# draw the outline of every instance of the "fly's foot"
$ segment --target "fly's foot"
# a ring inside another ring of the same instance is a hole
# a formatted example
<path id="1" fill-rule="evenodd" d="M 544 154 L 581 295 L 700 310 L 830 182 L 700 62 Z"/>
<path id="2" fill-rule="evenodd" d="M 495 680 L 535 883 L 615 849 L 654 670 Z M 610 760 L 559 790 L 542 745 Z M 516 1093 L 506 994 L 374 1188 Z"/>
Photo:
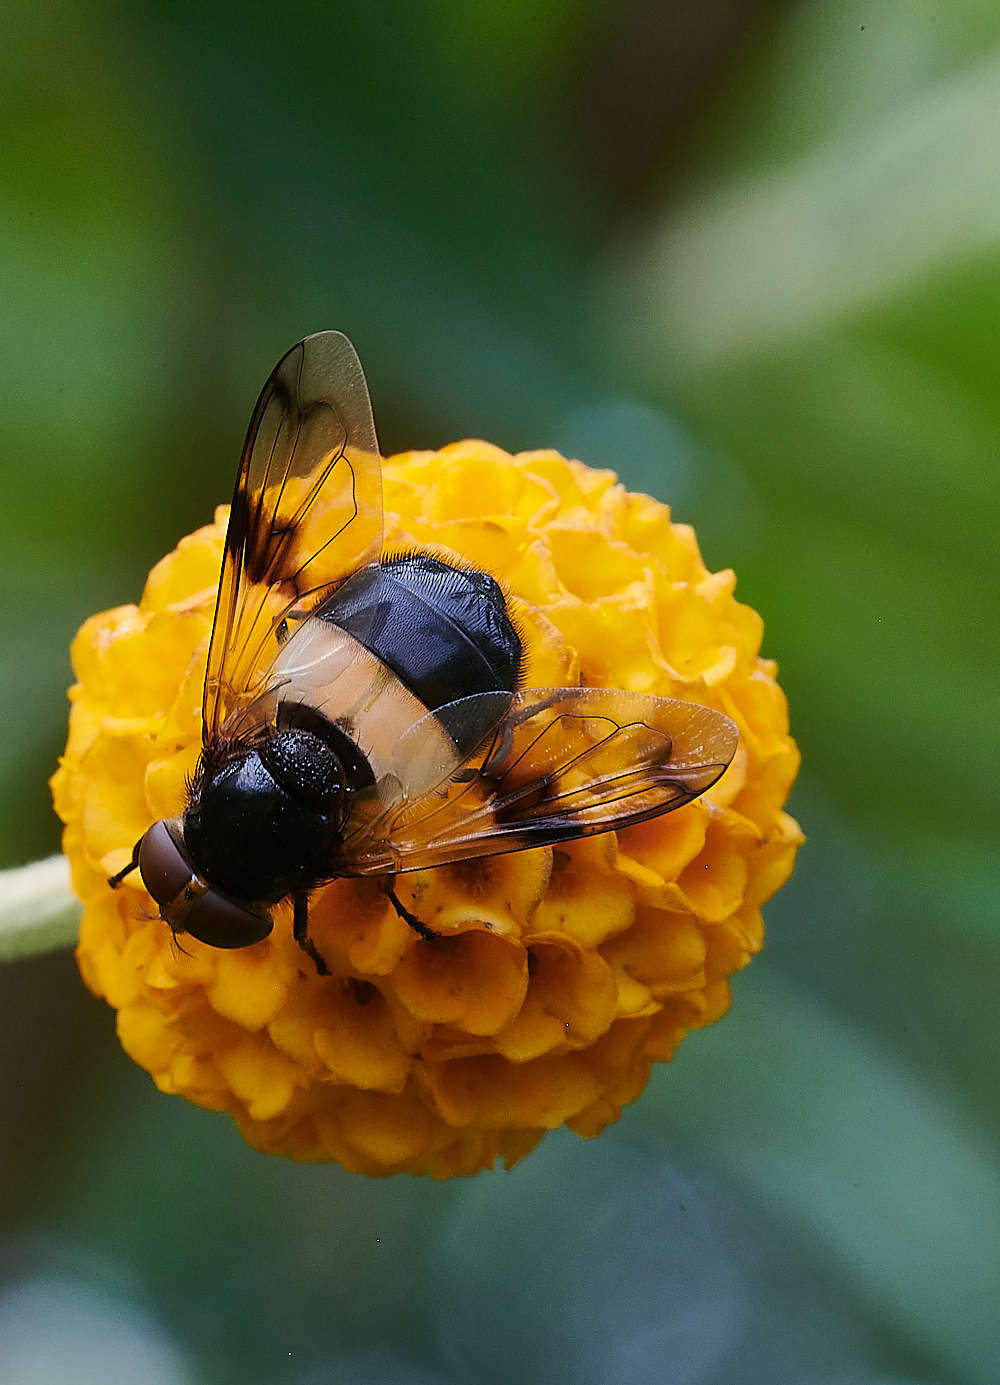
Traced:
<path id="1" fill-rule="evenodd" d="M 425 940 L 429 942 L 435 942 L 441 938 L 441 934 L 431 929 L 420 921 L 416 916 L 405 907 L 396 895 L 392 885 L 387 885 L 385 891 L 398 915 Z"/>
<path id="2" fill-rule="evenodd" d="M 293 896 L 293 934 L 296 942 L 314 963 L 318 975 L 323 976 L 331 975 L 330 969 L 308 934 L 308 892 L 300 891 Z"/>

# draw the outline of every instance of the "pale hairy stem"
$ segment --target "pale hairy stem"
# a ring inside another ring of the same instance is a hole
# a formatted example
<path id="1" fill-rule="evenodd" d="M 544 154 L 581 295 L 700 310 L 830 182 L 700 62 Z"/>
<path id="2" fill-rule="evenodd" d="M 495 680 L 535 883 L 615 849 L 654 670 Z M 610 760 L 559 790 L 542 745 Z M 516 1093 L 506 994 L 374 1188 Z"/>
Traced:
<path id="1" fill-rule="evenodd" d="M 78 939 L 81 904 L 72 891 L 68 861 L 64 855 L 55 855 L 25 866 L 0 872 L 0 962 L 34 956 L 74 945 Z"/>

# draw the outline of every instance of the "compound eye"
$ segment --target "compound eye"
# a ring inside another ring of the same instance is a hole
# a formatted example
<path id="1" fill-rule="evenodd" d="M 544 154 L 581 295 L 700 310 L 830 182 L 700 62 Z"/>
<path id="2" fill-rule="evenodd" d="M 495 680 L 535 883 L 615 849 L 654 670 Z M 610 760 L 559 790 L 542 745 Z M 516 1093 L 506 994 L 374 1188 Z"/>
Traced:
<path id="1" fill-rule="evenodd" d="M 158 904 L 165 905 L 172 901 L 191 879 L 193 872 L 191 866 L 183 857 L 165 821 L 157 821 L 146 833 L 142 839 L 139 850 L 139 867 L 144 886 Z"/>
<path id="2" fill-rule="evenodd" d="M 185 931 L 206 944 L 219 948 L 242 948 L 262 940 L 272 931 L 273 923 L 268 915 L 255 912 L 228 899 L 214 890 L 210 889 L 197 900 L 184 917 L 183 924 Z"/>
<path id="3" fill-rule="evenodd" d="M 186 932 L 208 945 L 220 948 L 241 948 L 260 941 L 272 931 L 272 921 L 266 913 L 256 913 L 209 888 L 172 924 L 177 932 Z M 160 906 L 168 906 L 192 880 L 196 873 L 185 857 L 168 822 L 159 821 L 150 828 L 142 839 L 139 850 L 139 866 L 144 886 Z"/>

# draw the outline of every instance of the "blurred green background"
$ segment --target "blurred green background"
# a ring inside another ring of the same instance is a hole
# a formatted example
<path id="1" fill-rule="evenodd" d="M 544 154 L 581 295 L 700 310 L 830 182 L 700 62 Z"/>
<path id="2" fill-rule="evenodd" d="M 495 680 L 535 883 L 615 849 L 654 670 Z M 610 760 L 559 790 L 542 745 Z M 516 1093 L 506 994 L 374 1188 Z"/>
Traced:
<path id="1" fill-rule="evenodd" d="M 0 581 L 0 865 L 17 865 L 59 849 L 46 783 L 64 738 L 69 639 L 91 611 L 137 599 L 150 564 L 227 498 L 255 394 L 280 354 L 305 333 L 336 326 L 352 337 L 366 368 L 384 453 L 480 435 L 513 450 L 553 445 L 664 499 L 698 529 L 709 566 L 737 568 L 740 597 L 762 611 L 806 763 L 791 805 L 810 837 L 794 879 L 768 909 L 769 949 L 737 982 L 732 1016 L 689 1040 L 612 1133 L 589 1145 L 560 1133 L 515 1172 L 446 1185 L 289 1166 L 246 1150 L 227 1121 L 161 1096 L 116 1048 L 111 1011 L 85 994 L 67 953 L 10 965 L 0 976 L 0 1356 L 35 1370 L 10 1381 L 589 1381 L 693 1385 L 1000 1380 L 1000 1216 L 998 526 L 1000 506 L 1000 8 L 994 0 L 424 0 L 270 2 L 7 0 L 0 12 Z"/>

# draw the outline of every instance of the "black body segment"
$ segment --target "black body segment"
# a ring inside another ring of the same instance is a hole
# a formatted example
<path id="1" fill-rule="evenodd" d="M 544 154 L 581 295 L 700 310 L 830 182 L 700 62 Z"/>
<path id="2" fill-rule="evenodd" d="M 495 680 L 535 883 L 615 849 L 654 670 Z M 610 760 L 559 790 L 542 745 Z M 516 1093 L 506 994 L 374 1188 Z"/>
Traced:
<path id="1" fill-rule="evenodd" d="M 479 571 L 455 568 L 429 555 L 410 555 L 391 559 L 358 574 L 318 609 L 317 616 L 345 630 L 385 663 L 430 710 L 479 693 L 516 691 L 523 647 L 510 620 L 502 590 L 494 579 Z"/>
<path id="2" fill-rule="evenodd" d="M 287 794 L 314 812 L 338 820 L 343 819 L 346 790 L 340 763 L 317 736 L 305 730 L 288 730 L 269 737 L 259 748 L 261 762 L 276 784 Z"/>
<path id="3" fill-rule="evenodd" d="M 279 702 L 276 720 L 277 729 L 282 732 L 305 731 L 323 743 L 339 763 L 341 774 L 350 791 L 356 791 L 372 787 L 374 783 L 371 767 L 361 749 L 344 734 L 342 730 L 326 716 L 306 703 L 290 700 Z"/>
<path id="4" fill-rule="evenodd" d="M 336 758 L 317 738 L 300 731 L 277 732 L 260 748 L 245 752 L 199 782 L 184 819 L 184 846 L 198 872 L 224 894 L 265 904 L 275 903 L 296 890 L 308 888 L 327 876 L 326 865 L 340 845 L 351 792 Z"/>

